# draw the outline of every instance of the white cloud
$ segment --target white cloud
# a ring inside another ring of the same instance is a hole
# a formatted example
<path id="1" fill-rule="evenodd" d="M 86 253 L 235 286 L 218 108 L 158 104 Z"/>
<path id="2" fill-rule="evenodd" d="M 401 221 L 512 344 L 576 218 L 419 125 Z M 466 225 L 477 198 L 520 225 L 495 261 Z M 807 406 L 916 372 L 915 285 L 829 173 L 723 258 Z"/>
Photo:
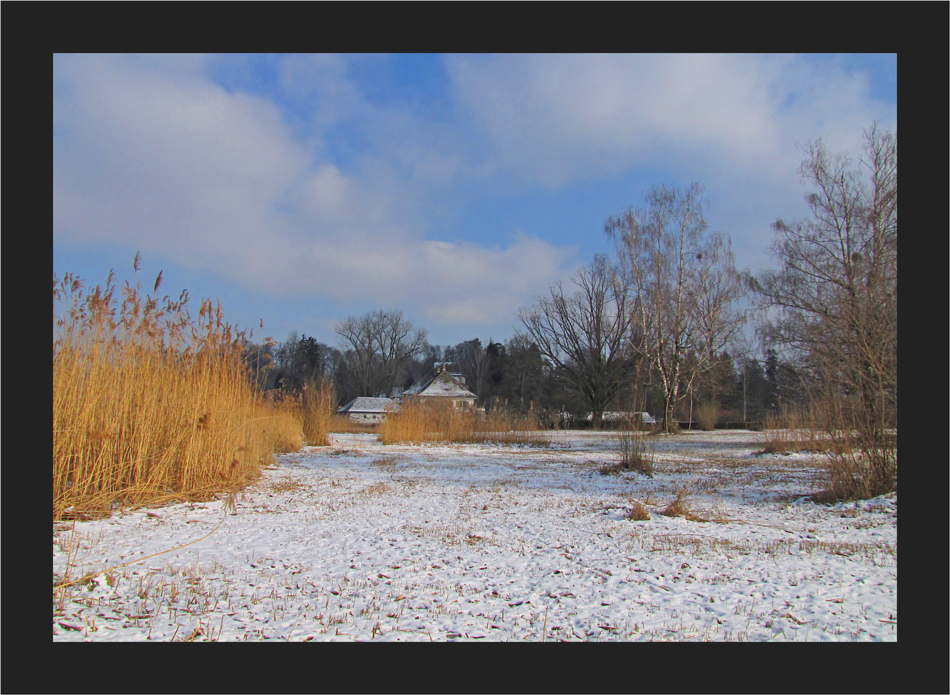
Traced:
<path id="1" fill-rule="evenodd" d="M 575 183 L 605 181 L 622 174 L 660 176 L 651 182 L 685 186 L 694 181 L 704 183 L 714 211 L 709 217 L 713 227 L 732 235 L 740 266 L 768 264 L 766 249 L 772 238 L 771 224 L 778 217 L 794 218 L 808 214 L 802 202 L 805 192 L 797 173 L 804 153 L 796 146 L 823 136 L 832 150 L 859 153 L 862 129 L 878 119 L 893 127 L 897 109 L 870 99 L 866 74 L 846 69 L 844 60 L 781 55 L 521 55 L 511 56 L 453 56 L 445 63 L 453 79 L 454 99 L 484 140 L 481 165 L 509 186 L 558 188 Z M 632 190 L 629 205 L 637 206 L 646 190 Z"/>
<path id="2" fill-rule="evenodd" d="M 557 279 L 569 276 L 573 249 L 558 248 L 532 234 L 519 233 L 503 245 L 433 238 L 431 219 L 455 208 L 467 189 L 554 186 L 598 180 L 651 166 L 684 167 L 691 180 L 702 180 L 730 219 L 742 220 L 749 209 L 766 201 L 773 220 L 781 198 L 802 200 L 795 171 L 802 155 L 789 144 L 827 134 L 832 148 L 860 144 L 853 122 L 867 125 L 875 114 L 862 79 L 842 70 L 822 71 L 799 58 L 714 55 L 635 56 L 456 56 L 445 59 L 455 111 L 434 121 L 404 105 L 370 100 L 353 74 L 353 58 L 327 55 L 273 58 L 273 91 L 221 87 L 211 76 L 228 60 L 203 56 L 56 56 L 54 63 L 54 235 L 73 242 L 108 242 L 162 257 L 270 295 L 328 297 L 344 303 L 403 306 L 425 321 L 472 326 L 510 315 Z M 768 228 L 764 218 L 745 222 L 750 229 Z M 238 60 L 224 68 L 240 73 L 248 67 Z M 372 55 L 356 59 L 362 63 L 386 60 Z"/>
<path id="3" fill-rule="evenodd" d="M 307 157 L 289 141 L 278 110 L 265 99 L 243 94 L 230 94 L 212 84 L 206 77 L 126 63 L 118 57 L 81 56 L 66 61 L 58 78 L 69 83 L 72 102 L 60 110 L 59 126 L 64 134 L 54 141 L 54 225 L 57 235 L 91 241 L 140 242 L 144 247 L 189 265 L 211 262 L 213 253 L 232 261 L 235 250 L 251 242 L 275 221 L 268 207 L 307 165 Z"/>
<path id="4" fill-rule="evenodd" d="M 662 160 L 670 150 L 708 148 L 755 155 L 749 143 L 760 140 L 769 132 L 768 108 L 738 61 L 727 56 L 557 55 L 523 55 L 472 58 L 456 57 L 447 63 L 455 83 L 457 100 L 486 131 L 491 154 L 524 177 L 554 187 L 574 180 L 610 176 L 631 168 L 644 160 Z"/>
<path id="5" fill-rule="evenodd" d="M 556 187 L 572 181 L 604 178 L 649 164 L 667 166 L 687 157 L 716 167 L 761 169 L 770 175 L 788 165 L 789 144 L 827 134 L 831 139 L 855 130 L 854 123 L 869 124 L 880 111 L 868 100 L 866 78 L 859 73 L 820 69 L 799 57 L 775 56 L 675 54 L 669 55 L 519 55 L 513 56 L 454 56 L 447 61 L 457 103 L 468 112 L 487 140 L 486 157 L 496 160 L 526 181 Z"/>
<path id="6" fill-rule="evenodd" d="M 189 269 L 207 272 L 267 294 L 325 297 L 343 302 L 409 306 L 428 320 L 459 324 L 497 319 L 496 309 L 510 312 L 557 274 L 568 253 L 539 240 L 519 235 L 506 249 L 426 239 L 424 213 L 446 203 L 431 196 L 467 167 L 458 155 L 427 140 L 425 127 L 407 116 L 371 106 L 348 78 L 345 61 L 335 56 L 294 57 L 280 64 L 281 88 L 294 99 L 318 98 L 306 142 L 288 126 L 276 100 L 218 86 L 209 77 L 214 60 L 167 61 L 133 56 L 58 56 L 55 67 L 54 231 L 58 238 L 91 243 L 110 242 L 170 259 Z M 322 140 L 327 131 L 353 122 L 390 144 L 355 158 L 346 169 L 326 158 Z M 383 131 L 373 132 L 376 123 L 387 122 Z"/>

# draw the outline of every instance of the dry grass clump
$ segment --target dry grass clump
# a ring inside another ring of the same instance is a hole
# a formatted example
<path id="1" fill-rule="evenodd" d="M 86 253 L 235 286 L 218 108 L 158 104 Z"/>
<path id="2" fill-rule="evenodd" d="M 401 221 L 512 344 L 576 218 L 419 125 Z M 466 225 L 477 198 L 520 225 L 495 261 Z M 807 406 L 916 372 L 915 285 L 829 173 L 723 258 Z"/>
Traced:
<path id="1" fill-rule="evenodd" d="M 610 472 L 632 471 L 649 477 L 653 477 L 655 455 L 653 442 L 647 440 L 643 434 L 632 430 L 618 432 L 617 438 L 620 446 L 621 460 L 615 465 L 615 469 Z"/>
<path id="2" fill-rule="evenodd" d="M 203 300 L 196 320 L 189 315 L 187 291 L 175 300 L 144 295 L 138 283 L 117 288 L 111 272 L 105 286 L 85 293 L 83 281 L 69 273 L 60 281 L 54 275 L 53 396 L 53 497 L 54 519 L 80 515 L 107 515 L 115 504 L 132 506 L 172 499 L 196 499 L 235 489 L 257 478 L 262 463 L 267 463 L 276 448 L 294 446 L 288 431 L 301 430 L 301 422 L 285 412 L 266 412 L 250 383 L 241 351 L 248 335 L 223 320 L 221 305 Z M 157 293 L 161 282 L 161 272 L 152 291 Z M 138 272 L 138 254 L 133 267 Z"/>
<path id="3" fill-rule="evenodd" d="M 634 500 L 632 507 L 628 513 L 627 518 L 634 521 L 646 521 L 651 518 L 649 512 L 643 504 L 638 500 Z"/>
<path id="4" fill-rule="evenodd" d="M 474 408 L 455 408 L 446 404 L 426 403 L 411 399 L 389 414 L 377 429 L 380 439 L 384 444 L 438 442 L 469 443 L 495 442 L 507 444 L 544 444 L 546 440 L 539 430 L 538 420 L 532 411 L 525 416 L 504 408 L 496 408 L 486 413 Z"/>
<path id="5" fill-rule="evenodd" d="M 672 517 L 680 517 L 692 521 L 702 522 L 709 521 L 704 517 L 702 517 L 687 499 L 691 493 L 688 486 L 680 487 L 676 492 L 676 496 L 660 513 L 665 516 Z"/>

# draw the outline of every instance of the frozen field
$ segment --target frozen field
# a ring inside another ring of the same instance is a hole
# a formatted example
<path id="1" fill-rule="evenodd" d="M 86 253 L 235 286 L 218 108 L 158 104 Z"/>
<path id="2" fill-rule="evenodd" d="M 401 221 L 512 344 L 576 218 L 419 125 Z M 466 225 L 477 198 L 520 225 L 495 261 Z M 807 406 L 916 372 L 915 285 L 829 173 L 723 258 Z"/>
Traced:
<path id="1" fill-rule="evenodd" d="M 601 475 L 600 467 L 619 458 L 617 441 L 609 433 L 551 433 L 552 446 L 541 448 L 482 445 L 382 446 L 372 434 L 334 434 L 332 445 L 278 457 L 279 464 L 226 508 L 226 500 L 142 510 L 104 520 L 54 526 L 53 582 L 145 558 L 53 595 L 53 641 L 148 640 L 324 640 L 443 641 L 448 640 L 897 641 L 897 495 L 824 507 L 800 499 L 817 488 L 821 460 L 805 455 L 753 455 L 762 448 L 762 435 L 742 430 L 654 438 L 656 476 Z M 660 514 L 685 486 L 690 517 Z M 649 511 L 649 520 L 633 521 L 626 516 L 637 500 Z M 206 536 L 185 548 L 146 558 Z"/>

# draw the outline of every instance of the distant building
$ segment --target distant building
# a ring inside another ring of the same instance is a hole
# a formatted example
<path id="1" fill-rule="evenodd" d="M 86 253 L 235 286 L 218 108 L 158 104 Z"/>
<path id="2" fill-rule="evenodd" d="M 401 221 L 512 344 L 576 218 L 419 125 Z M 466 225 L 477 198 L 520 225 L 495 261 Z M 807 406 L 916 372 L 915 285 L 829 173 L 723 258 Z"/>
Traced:
<path id="1" fill-rule="evenodd" d="M 383 421 L 387 413 L 397 409 L 397 403 L 390 398 L 357 397 L 337 410 L 337 414 L 346 415 L 353 421 L 367 423 L 378 423 Z"/>
<path id="2" fill-rule="evenodd" d="M 416 399 L 421 402 L 428 403 L 446 403 L 456 408 L 474 408 L 477 396 L 465 387 L 464 377 L 449 372 L 446 363 L 441 363 L 430 376 L 402 393 L 401 400 Z"/>
<path id="3" fill-rule="evenodd" d="M 656 423 L 656 419 L 646 411 L 638 412 L 629 412 L 603 411 L 602 416 L 602 422 L 621 422 L 640 423 L 644 425 L 652 425 Z M 561 412 L 561 419 L 567 422 L 573 421 L 575 416 L 569 412 Z M 593 419 L 593 413 L 589 412 L 584 419 L 591 422 Z"/>

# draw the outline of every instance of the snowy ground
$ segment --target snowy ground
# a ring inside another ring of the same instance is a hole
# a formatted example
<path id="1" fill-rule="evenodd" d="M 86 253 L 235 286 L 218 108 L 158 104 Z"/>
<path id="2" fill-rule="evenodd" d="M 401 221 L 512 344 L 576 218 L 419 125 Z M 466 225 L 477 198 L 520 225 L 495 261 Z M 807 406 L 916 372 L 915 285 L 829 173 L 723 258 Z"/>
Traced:
<path id="1" fill-rule="evenodd" d="M 53 547 L 54 582 L 144 558 L 53 595 L 53 641 L 146 640 L 425 640 L 897 641 L 897 493 L 866 502 L 821 506 L 800 499 L 817 488 L 822 463 L 809 455 L 754 455 L 762 446 L 762 434 L 726 431 L 652 439 L 657 459 L 655 477 L 602 475 L 598 468 L 618 459 L 616 439 L 606 433 L 552 433 L 548 448 L 481 445 L 384 446 L 366 434 L 333 434 L 333 444 L 279 457 L 279 464 L 226 508 L 226 500 L 143 510 L 99 521 L 55 525 Z M 685 485 L 694 519 L 660 514 Z M 636 500 L 650 512 L 648 521 L 625 518 Z M 199 543 L 148 558 L 204 536 L 221 526 Z"/>

